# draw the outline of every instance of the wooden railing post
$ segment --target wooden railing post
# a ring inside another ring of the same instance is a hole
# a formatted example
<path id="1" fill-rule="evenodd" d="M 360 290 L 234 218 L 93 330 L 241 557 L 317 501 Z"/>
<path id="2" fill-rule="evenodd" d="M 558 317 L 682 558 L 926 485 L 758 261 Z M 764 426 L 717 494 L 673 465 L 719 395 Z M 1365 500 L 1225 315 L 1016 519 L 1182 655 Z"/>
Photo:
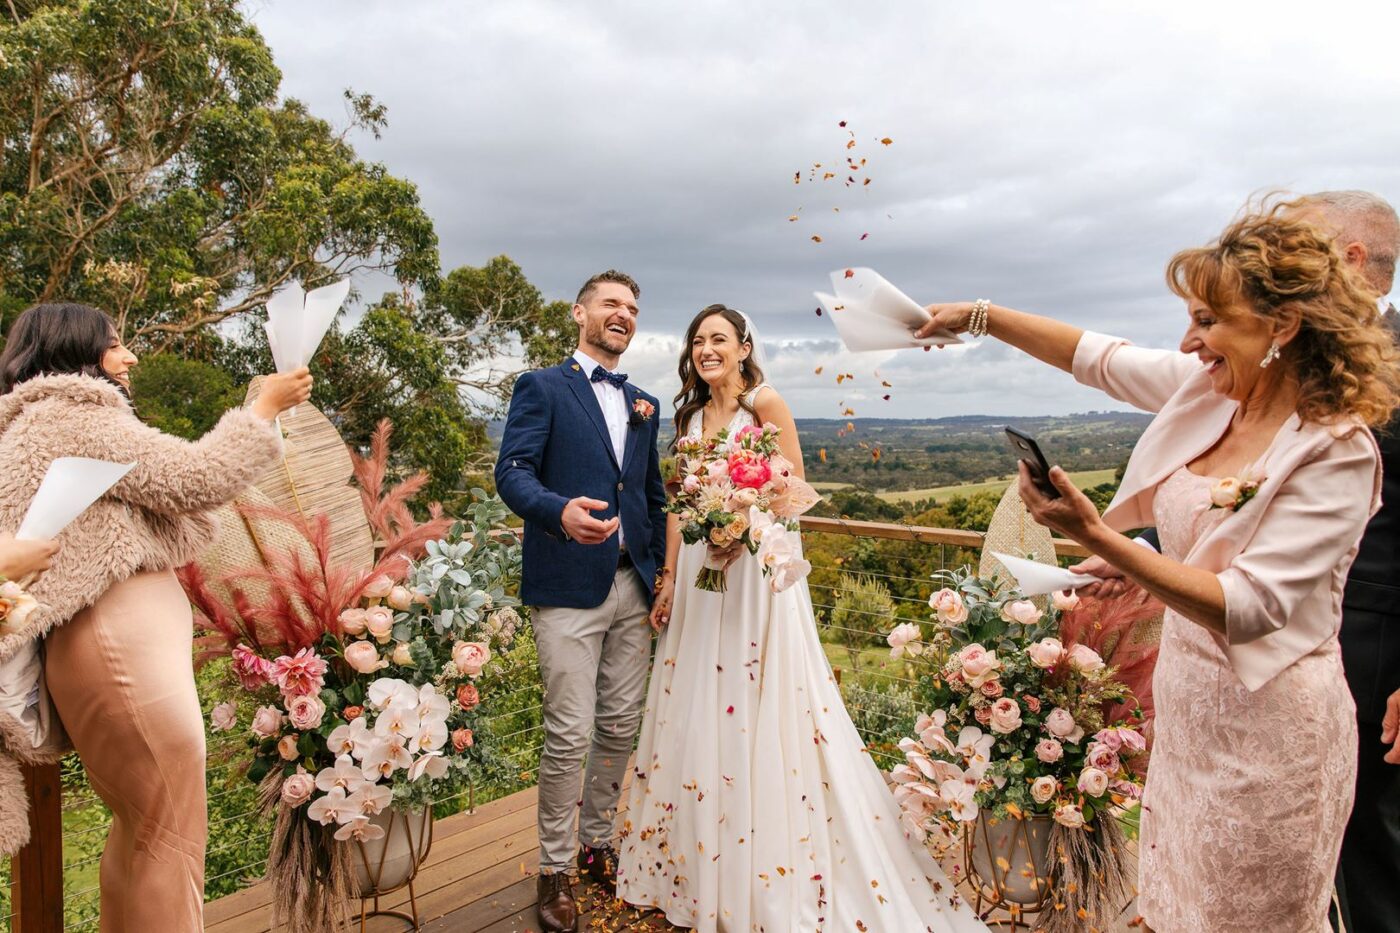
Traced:
<path id="1" fill-rule="evenodd" d="M 12 860 L 11 903 L 12 910 L 11 933 L 60 933 L 64 929 L 61 786 L 59 765 L 22 766 L 29 803 L 30 841 Z"/>

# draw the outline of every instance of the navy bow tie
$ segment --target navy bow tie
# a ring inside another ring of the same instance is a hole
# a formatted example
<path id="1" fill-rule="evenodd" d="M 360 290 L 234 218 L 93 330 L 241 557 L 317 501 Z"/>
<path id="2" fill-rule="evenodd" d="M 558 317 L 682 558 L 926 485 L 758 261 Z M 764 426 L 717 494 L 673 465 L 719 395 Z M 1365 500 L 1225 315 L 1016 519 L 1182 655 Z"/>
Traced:
<path id="1" fill-rule="evenodd" d="M 622 389 L 627 381 L 628 377 L 625 373 L 608 372 L 601 365 L 597 365 L 590 376 L 591 382 L 596 383 L 606 381 L 617 388 Z"/>

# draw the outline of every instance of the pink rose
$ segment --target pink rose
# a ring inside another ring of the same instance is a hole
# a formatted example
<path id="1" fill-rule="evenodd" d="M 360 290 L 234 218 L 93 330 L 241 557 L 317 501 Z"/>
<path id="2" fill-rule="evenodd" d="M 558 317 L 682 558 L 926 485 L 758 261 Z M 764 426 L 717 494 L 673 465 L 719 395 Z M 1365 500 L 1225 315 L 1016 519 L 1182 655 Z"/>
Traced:
<path id="1" fill-rule="evenodd" d="M 727 460 L 723 459 L 717 459 L 706 464 L 704 468 L 707 481 L 715 483 L 729 478 L 729 464 Z"/>
<path id="2" fill-rule="evenodd" d="M 1089 747 L 1086 753 L 1086 763 L 1095 768 L 1108 773 L 1113 773 L 1117 771 L 1120 765 L 1117 753 L 1105 743 L 1094 742 Z"/>
<path id="3" fill-rule="evenodd" d="M 912 656 L 917 656 L 922 648 L 917 644 L 921 634 L 919 627 L 915 624 L 906 622 L 895 626 L 887 637 L 887 642 L 891 648 L 891 658 L 897 659 L 907 653 Z"/>
<path id="4" fill-rule="evenodd" d="M 1115 729 L 1105 728 L 1096 733 L 1093 737 L 1096 743 L 1104 745 L 1114 752 L 1118 752 L 1122 746 L 1122 739 Z"/>
<path id="5" fill-rule="evenodd" d="M 297 748 L 298 736 L 289 734 L 282 737 L 277 744 L 277 750 L 282 759 L 289 761 L 296 760 L 299 756 L 299 752 Z"/>
<path id="6" fill-rule="evenodd" d="M 1078 644 L 1069 650 L 1068 660 L 1071 666 L 1076 670 L 1082 673 L 1095 672 L 1104 669 L 1105 663 L 1099 654 L 1084 644 Z"/>
<path id="7" fill-rule="evenodd" d="M 1022 698 L 1022 703 L 1026 706 L 1027 710 L 1033 714 L 1038 714 L 1041 709 L 1041 702 L 1038 697 L 1027 695 Z"/>
<path id="8" fill-rule="evenodd" d="M 980 644 L 974 643 L 966 646 L 957 653 L 957 659 L 967 683 L 973 687 L 979 687 L 985 682 L 995 677 L 997 671 L 1001 666 L 994 651 L 988 651 Z"/>
<path id="9" fill-rule="evenodd" d="M 309 800 L 315 788 L 315 781 L 313 776 L 305 772 L 303 768 L 298 766 L 297 771 L 284 779 L 281 788 L 281 797 L 282 803 L 295 809 Z"/>
<path id="10" fill-rule="evenodd" d="M 451 733 L 451 739 L 453 747 L 456 752 L 460 753 L 474 745 L 473 730 L 466 728 L 458 728 Z"/>
<path id="11" fill-rule="evenodd" d="M 326 661 L 318 656 L 313 648 L 302 648 L 295 656 L 281 656 L 273 662 L 271 676 L 285 697 L 289 697 L 319 693 L 324 685 L 324 677 L 328 666 Z"/>
<path id="12" fill-rule="evenodd" d="M 960 624 L 968 618 L 968 611 L 960 595 L 954 590 L 944 587 L 932 595 L 929 601 L 929 605 L 936 613 L 939 620 L 944 623 L 952 625 Z"/>
<path id="13" fill-rule="evenodd" d="M 1014 731 L 1022 725 L 1020 709 L 1015 700 L 1009 697 L 1003 697 L 992 703 L 989 724 L 992 731 L 1001 734 L 1008 734 Z"/>
<path id="14" fill-rule="evenodd" d="M 1063 756 L 1063 748 L 1060 742 L 1053 739 L 1042 739 L 1036 744 L 1035 753 L 1038 760 L 1047 764 L 1059 761 Z"/>
<path id="15" fill-rule="evenodd" d="M 491 657 L 491 653 L 487 644 L 480 642 L 455 642 L 452 651 L 452 662 L 463 675 L 473 678 L 478 676 Z"/>
<path id="16" fill-rule="evenodd" d="M 1220 508 L 1235 508 L 1240 498 L 1242 483 L 1237 477 L 1223 477 L 1211 486 L 1210 495 L 1213 506 Z"/>
<path id="17" fill-rule="evenodd" d="M 1027 647 L 1027 654 L 1034 666 L 1043 669 L 1050 669 L 1059 664 L 1064 655 L 1063 645 L 1057 638 L 1047 637 Z"/>
<path id="18" fill-rule="evenodd" d="M 369 674 L 388 665 L 382 661 L 374 644 L 368 641 L 359 641 L 346 646 L 344 650 L 345 661 L 357 672 L 361 674 Z"/>
<path id="19" fill-rule="evenodd" d="M 390 641 L 394 618 L 393 611 L 386 606 L 374 606 L 365 611 L 366 628 L 378 644 L 385 644 Z"/>
<path id="20" fill-rule="evenodd" d="M 1033 602 L 1026 600 L 1016 600 L 1005 603 L 1001 611 L 1002 618 L 1009 622 L 1014 622 L 1024 625 L 1031 625 L 1039 619 L 1040 612 Z"/>
<path id="21" fill-rule="evenodd" d="M 272 671 L 272 664 L 245 646 L 239 645 L 232 650 L 232 668 L 244 690 L 252 692 L 269 683 Z"/>
<path id="22" fill-rule="evenodd" d="M 1103 771 L 1093 767 L 1088 767 L 1082 771 L 1077 784 L 1079 790 L 1089 796 L 1094 797 L 1102 796 L 1107 790 L 1109 782 L 1108 776 Z"/>
<path id="23" fill-rule="evenodd" d="M 402 586 L 394 586 L 391 590 L 386 599 L 387 604 L 392 608 L 399 611 L 404 611 L 410 608 L 413 602 L 413 592 Z"/>
<path id="24" fill-rule="evenodd" d="M 1112 790 L 1116 793 L 1128 799 L 1140 799 L 1142 795 L 1142 787 L 1138 784 L 1132 781 L 1126 780 L 1117 780 L 1110 785 Z"/>
<path id="25" fill-rule="evenodd" d="M 730 454 L 728 474 L 735 487 L 756 489 L 762 486 L 770 480 L 772 473 L 769 464 L 760 456 L 750 451 L 741 450 Z"/>
<path id="26" fill-rule="evenodd" d="M 1054 591 L 1051 595 L 1052 604 L 1055 609 L 1062 612 L 1067 612 L 1077 608 L 1080 603 L 1080 597 L 1072 590 Z"/>
<path id="27" fill-rule="evenodd" d="M 308 731 L 314 729 L 320 725 L 326 710 L 324 703 L 316 695 L 303 695 L 294 697 L 289 701 L 287 713 L 291 724 L 300 731 Z"/>
<path id="28" fill-rule="evenodd" d="M 729 511 L 739 513 L 747 510 L 756 504 L 758 496 L 757 490 L 745 487 L 736 489 L 730 496 L 726 505 Z"/>
<path id="29" fill-rule="evenodd" d="M 1042 776 L 1035 779 L 1031 787 L 1031 796 L 1036 803 L 1044 804 L 1052 800 L 1058 791 L 1058 783 L 1054 777 L 1048 776 Z"/>
<path id="30" fill-rule="evenodd" d="M 261 706 L 255 713 L 250 726 L 251 731 L 260 738 L 266 738 L 278 734 L 281 730 L 284 719 L 281 710 L 274 706 Z"/>
<path id="31" fill-rule="evenodd" d="M 992 717 L 992 711 L 991 707 L 984 707 L 974 710 L 974 717 L 978 723 L 985 726 L 990 725 Z"/>
<path id="32" fill-rule="evenodd" d="M 992 699 L 1000 698 L 1004 692 L 1004 688 L 1002 684 L 999 680 L 991 680 L 982 684 L 980 691 L 982 695 Z"/>
<path id="33" fill-rule="evenodd" d="M 233 702 L 227 701 L 217 705 L 211 710 L 210 717 L 211 731 L 220 732 L 229 731 L 235 727 L 237 719 L 237 707 Z"/>
<path id="34" fill-rule="evenodd" d="M 352 721 L 362 716 L 364 712 L 363 706 L 357 705 L 350 705 L 343 708 L 341 712 L 342 717 L 348 722 Z"/>
<path id="35" fill-rule="evenodd" d="M 480 695 L 477 687 L 471 684 L 463 684 L 458 686 L 456 693 L 456 698 L 459 705 L 464 711 L 469 711 L 480 705 Z"/>
<path id="36" fill-rule="evenodd" d="M 1068 828 L 1073 829 L 1083 828 L 1085 822 L 1082 810 L 1076 804 L 1064 804 L 1056 808 L 1054 815 L 1055 821 Z"/>
<path id="37" fill-rule="evenodd" d="M 365 609 L 353 608 L 344 610 L 340 615 L 339 620 L 342 628 L 348 635 L 359 636 L 364 634 L 366 630 L 366 614 Z"/>
<path id="38" fill-rule="evenodd" d="M 394 586 L 392 579 L 384 574 L 379 574 L 367 582 L 362 591 L 362 596 L 369 599 L 381 599 L 388 596 Z"/>
<path id="39" fill-rule="evenodd" d="M 1144 737 L 1132 728 L 1124 727 L 1111 727 L 1100 730 L 1093 738 L 1118 754 L 1125 748 L 1131 753 L 1144 751 L 1146 747 L 1146 741 Z"/>
<path id="40" fill-rule="evenodd" d="M 700 477 L 695 474 L 690 474 L 685 477 L 682 482 L 682 487 L 683 491 L 689 494 L 693 494 L 698 491 L 701 485 Z"/>
<path id="41" fill-rule="evenodd" d="M 1050 734 L 1059 739 L 1067 739 L 1071 741 L 1078 741 L 1073 737 L 1077 731 L 1082 738 L 1082 729 L 1077 725 L 1070 712 L 1064 708 L 1056 707 L 1045 717 L 1045 727 Z"/>
<path id="42" fill-rule="evenodd" d="M 414 666 L 411 651 L 408 643 L 402 642 L 397 642 L 393 650 L 391 656 L 392 663 L 398 666 L 405 667 Z"/>

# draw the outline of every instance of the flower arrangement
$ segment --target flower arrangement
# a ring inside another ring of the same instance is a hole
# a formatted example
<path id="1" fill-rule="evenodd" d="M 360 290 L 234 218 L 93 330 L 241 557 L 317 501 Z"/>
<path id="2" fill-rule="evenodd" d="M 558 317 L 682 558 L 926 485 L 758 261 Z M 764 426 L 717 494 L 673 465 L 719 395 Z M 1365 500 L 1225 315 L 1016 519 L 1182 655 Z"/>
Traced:
<path id="1" fill-rule="evenodd" d="M 936 844 L 970 833 L 975 821 L 1043 817 L 1054 821 L 1050 838 L 1063 857 L 1051 860 L 1056 896 L 1073 909 L 1061 912 L 1075 919 L 1077 907 L 1093 910 L 1117 895 L 1128 882 L 1120 856 L 1123 838 L 1113 811 L 1141 798 L 1142 777 L 1137 761 L 1147 751 L 1143 712 L 1117 670 L 1090 642 L 1078 595 L 1055 593 L 1044 610 L 996 577 L 985 581 L 964 570 L 934 575 L 941 586 L 929 600 L 934 616 L 930 632 L 917 623 L 901 623 L 888 636 L 892 656 L 915 668 L 920 700 L 927 711 L 915 723 L 915 735 L 900 741 L 906 761 L 890 773 L 907 832 Z"/>
<path id="2" fill-rule="evenodd" d="M 1229 476 L 1218 479 L 1213 483 L 1210 491 L 1211 509 L 1226 509 L 1230 511 L 1238 511 L 1257 494 L 1263 479 L 1253 479 L 1247 470 L 1241 477 Z"/>
<path id="3" fill-rule="evenodd" d="M 740 543 L 758 557 L 773 592 L 781 592 L 805 577 L 812 567 L 801 555 L 796 519 L 821 500 L 812 487 L 792 473 L 793 465 L 779 453 L 779 429 L 770 423 L 761 426 L 745 426 L 730 436 L 727 428 L 710 440 L 691 435 L 677 442 L 675 466 L 679 488 L 665 508 L 680 518 L 682 537 L 686 544 L 705 543 L 721 549 Z M 708 558 L 695 583 L 700 590 L 725 592 L 725 572 Z"/>

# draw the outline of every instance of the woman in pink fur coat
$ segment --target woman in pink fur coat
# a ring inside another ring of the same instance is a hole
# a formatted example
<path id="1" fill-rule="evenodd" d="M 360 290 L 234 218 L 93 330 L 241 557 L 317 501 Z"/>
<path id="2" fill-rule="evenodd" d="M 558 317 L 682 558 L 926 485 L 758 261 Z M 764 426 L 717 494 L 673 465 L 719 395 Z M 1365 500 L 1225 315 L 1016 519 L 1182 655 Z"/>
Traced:
<path id="1" fill-rule="evenodd" d="M 25 311 L 11 328 L 0 364 L 0 532 L 15 530 L 48 466 L 58 456 L 86 457 L 136 465 L 125 478 L 60 534 L 51 568 L 29 588 L 40 605 L 16 632 L 0 628 L 0 701 L 0 730 L 8 755 L 0 755 L 0 851 L 13 852 L 27 837 L 24 792 L 13 757 L 28 762 L 54 761 L 71 739 L 94 788 L 114 813 L 100 870 L 102 931 L 201 931 L 206 822 L 204 729 L 192 671 L 192 611 L 173 570 L 195 558 L 211 541 L 215 527 L 208 512 L 238 495 L 279 457 L 281 440 L 274 420 L 278 413 L 308 398 L 312 379 L 306 370 L 268 377 L 254 405 L 230 411 L 200 441 L 190 442 L 161 433 L 138 420 L 129 402 L 130 371 L 137 362 L 103 312 L 78 304 L 42 304 Z M 34 639 L 43 639 L 43 668 L 23 662 Z M 40 689 L 25 692 L 27 671 Z"/>

